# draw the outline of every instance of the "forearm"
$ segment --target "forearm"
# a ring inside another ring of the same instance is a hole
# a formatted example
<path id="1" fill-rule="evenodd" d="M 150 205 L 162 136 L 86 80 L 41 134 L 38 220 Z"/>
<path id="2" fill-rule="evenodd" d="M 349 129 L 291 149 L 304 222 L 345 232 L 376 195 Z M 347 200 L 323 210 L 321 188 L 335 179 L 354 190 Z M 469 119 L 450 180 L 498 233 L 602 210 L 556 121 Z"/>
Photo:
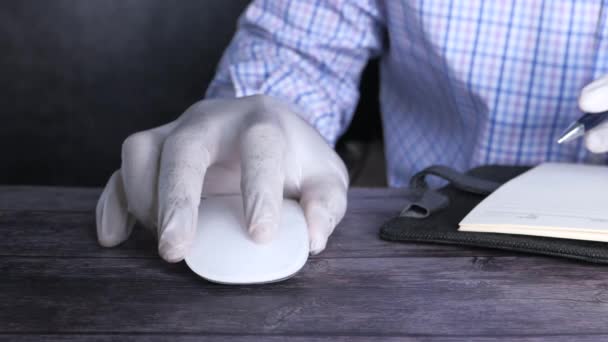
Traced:
<path id="1" fill-rule="evenodd" d="M 360 74 L 370 56 L 378 53 L 381 47 L 381 13 L 375 2 L 349 0 L 342 2 L 323 2 L 317 5 L 304 1 L 254 1 L 239 20 L 239 29 L 221 60 L 216 76 L 207 91 L 207 98 L 224 97 L 240 97 L 255 94 L 264 94 L 278 98 L 291 105 L 301 116 L 321 133 L 331 146 L 348 124 L 358 98 L 358 85 Z"/>

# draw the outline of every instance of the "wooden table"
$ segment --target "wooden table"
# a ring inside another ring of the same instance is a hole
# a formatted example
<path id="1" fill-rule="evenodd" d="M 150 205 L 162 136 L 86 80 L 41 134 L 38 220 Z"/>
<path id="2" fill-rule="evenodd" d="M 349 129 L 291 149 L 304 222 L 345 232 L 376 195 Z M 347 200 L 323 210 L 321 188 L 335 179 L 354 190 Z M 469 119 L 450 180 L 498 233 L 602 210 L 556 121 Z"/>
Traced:
<path id="1" fill-rule="evenodd" d="M 608 267 L 551 258 L 489 250 L 426 244 L 401 244 L 382 241 L 377 236 L 379 224 L 398 212 L 404 202 L 398 190 L 351 189 L 348 213 L 331 240 L 325 252 L 312 258 L 296 277 L 281 283 L 253 286 L 227 286 L 208 283 L 191 273 L 184 263 L 168 264 L 158 258 L 153 239 L 140 228 L 123 246 L 112 249 L 101 248 L 96 244 L 93 212 L 100 189 L 22 187 L 0 187 L 0 340 L 164 341 L 289 340 L 303 341 L 448 340 L 510 341 L 519 338 L 536 341 L 608 340 Z"/>

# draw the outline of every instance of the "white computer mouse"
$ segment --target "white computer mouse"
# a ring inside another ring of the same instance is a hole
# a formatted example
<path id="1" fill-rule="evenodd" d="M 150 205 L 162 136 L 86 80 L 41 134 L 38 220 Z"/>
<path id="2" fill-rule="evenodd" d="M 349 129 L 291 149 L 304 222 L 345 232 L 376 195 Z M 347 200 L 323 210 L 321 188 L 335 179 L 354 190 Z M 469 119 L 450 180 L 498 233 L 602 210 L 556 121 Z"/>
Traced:
<path id="1" fill-rule="evenodd" d="M 200 276 L 212 282 L 227 284 L 252 284 L 276 282 L 287 279 L 296 274 L 306 263 L 309 253 L 309 240 L 307 227 L 304 215 L 300 206 L 296 201 L 284 199 L 279 228 L 276 237 L 268 243 L 257 243 L 253 241 L 247 232 L 244 217 L 241 195 L 223 195 L 203 198 L 199 210 L 197 234 L 194 242 L 185 260 L 190 269 Z"/>

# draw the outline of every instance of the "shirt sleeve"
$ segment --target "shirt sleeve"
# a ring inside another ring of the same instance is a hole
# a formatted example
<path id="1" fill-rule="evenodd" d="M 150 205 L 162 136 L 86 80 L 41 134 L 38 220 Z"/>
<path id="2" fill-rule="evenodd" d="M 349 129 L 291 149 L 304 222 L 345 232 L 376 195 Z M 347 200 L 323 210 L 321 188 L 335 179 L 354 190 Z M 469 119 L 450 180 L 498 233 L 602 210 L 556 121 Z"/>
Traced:
<path id="1" fill-rule="evenodd" d="M 237 31 L 221 60 L 215 77 L 207 90 L 206 98 L 239 97 L 260 94 L 276 97 L 288 103 L 333 146 L 339 136 L 349 124 L 359 97 L 358 86 L 361 73 L 369 58 L 380 53 L 383 36 L 383 21 L 381 11 L 375 0 L 254 0 L 240 17 Z"/>

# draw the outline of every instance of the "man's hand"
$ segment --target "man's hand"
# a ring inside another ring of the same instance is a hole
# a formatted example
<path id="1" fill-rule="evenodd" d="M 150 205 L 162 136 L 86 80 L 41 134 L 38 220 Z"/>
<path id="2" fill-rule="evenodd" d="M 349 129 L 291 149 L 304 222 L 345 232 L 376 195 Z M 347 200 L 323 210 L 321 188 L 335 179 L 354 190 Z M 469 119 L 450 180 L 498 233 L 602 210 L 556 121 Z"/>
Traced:
<path id="1" fill-rule="evenodd" d="M 246 222 L 252 238 L 259 242 L 271 240 L 277 229 L 283 196 L 299 199 L 308 222 L 311 253 L 318 253 L 324 249 L 328 238 L 345 213 L 348 176 L 345 166 L 339 157 L 314 129 L 283 104 L 276 100 L 265 96 L 253 96 L 245 98 L 224 100 L 204 100 L 193 105 L 175 121 L 163 126 L 134 134 L 126 139 L 122 148 L 122 167 L 112 175 L 99 200 L 96 212 L 98 241 L 105 247 L 115 246 L 127 239 L 136 220 L 157 233 L 159 254 L 170 263 L 184 259 L 195 236 L 199 203 L 202 194 L 242 192 Z"/>
<path id="2" fill-rule="evenodd" d="M 608 75 L 605 76 L 589 84 L 582 89 L 579 99 L 579 107 L 581 111 L 588 113 L 600 113 L 608 110 Z M 600 124 L 585 134 L 585 145 L 587 149 L 594 153 L 601 153 L 608 152 L 608 121 Z"/>

